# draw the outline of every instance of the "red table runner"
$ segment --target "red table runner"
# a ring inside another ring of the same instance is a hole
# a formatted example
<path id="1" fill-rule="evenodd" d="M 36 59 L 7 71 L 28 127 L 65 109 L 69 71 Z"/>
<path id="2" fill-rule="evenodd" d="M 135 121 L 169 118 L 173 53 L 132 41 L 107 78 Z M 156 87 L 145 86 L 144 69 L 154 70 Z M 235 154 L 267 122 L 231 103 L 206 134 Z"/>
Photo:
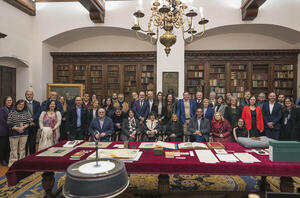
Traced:
<path id="1" fill-rule="evenodd" d="M 228 162 L 221 162 L 213 164 L 201 163 L 194 151 L 195 157 L 187 156 L 183 156 L 187 159 L 169 159 L 165 158 L 165 155 L 159 156 L 153 155 L 153 149 L 140 149 L 143 153 L 139 160 L 140 161 L 126 162 L 125 165 L 128 173 L 174 174 L 201 174 L 224 175 L 260 176 L 300 176 L 300 163 L 277 163 L 269 161 L 269 156 L 261 155 L 252 152 L 250 153 L 262 162 L 256 163 L 244 163 L 240 161 L 234 163 Z M 60 171 L 65 172 L 69 166 L 79 160 L 70 160 L 70 156 L 75 153 L 82 150 L 87 150 L 87 148 L 77 148 L 63 157 L 40 157 L 36 155 L 42 152 L 36 153 L 16 162 L 11 166 L 6 174 L 8 186 L 14 186 L 22 179 L 35 172 Z M 244 152 L 249 149 L 243 147 L 236 143 L 223 143 L 227 152 L 229 153 L 238 152 Z M 134 145 L 138 148 L 140 142 L 129 142 L 129 149 Z M 122 144 L 122 142 L 114 142 L 107 148 L 116 148 L 112 145 L 118 144 Z M 66 143 L 66 140 L 55 145 L 55 147 L 59 147 Z M 81 156 L 81 160 L 86 159 L 91 153 Z M 188 152 L 190 150 L 183 150 L 184 152 Z M 92 150 L 96 149 L 88 148 Z M 214 149 L 213 152 L 215 154 Z"/>

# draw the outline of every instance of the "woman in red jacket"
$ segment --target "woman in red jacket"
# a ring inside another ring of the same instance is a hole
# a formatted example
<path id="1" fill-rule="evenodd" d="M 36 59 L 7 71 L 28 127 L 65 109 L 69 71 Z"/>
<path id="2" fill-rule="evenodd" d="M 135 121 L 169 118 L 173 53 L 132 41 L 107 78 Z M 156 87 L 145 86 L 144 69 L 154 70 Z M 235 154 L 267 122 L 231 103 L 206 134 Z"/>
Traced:
<path id="1" fill-rule="evenodd" d="M 213 135 L 213 141 L 218 142 L 232 142 L 233 140 L 231 132 L 232 130 L 230 123 L 218 112 L 216 112 L 213 117 L 211 131 Z"/>
<path id="2" fill-rule="evenodd" d="M 252 96 L 249 100 L 249 104 L 248 106 L 244 106 L 242 114 L 242 117 L 245 121 L 246 127 L 250 132 L 250 136 L 253 137 L 259 137 L 262 132 L 263 132 L 264 128 L 262 112 L 260 107 L 258 106 L 256 106 L 256 100 L 255 96 Z"/>

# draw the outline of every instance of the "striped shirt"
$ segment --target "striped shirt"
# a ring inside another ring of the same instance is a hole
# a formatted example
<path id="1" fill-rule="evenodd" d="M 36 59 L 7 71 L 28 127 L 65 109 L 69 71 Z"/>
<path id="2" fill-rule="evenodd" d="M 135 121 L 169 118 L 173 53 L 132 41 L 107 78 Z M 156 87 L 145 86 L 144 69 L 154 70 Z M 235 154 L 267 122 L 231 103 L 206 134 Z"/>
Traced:
<path id="1" fill-rule="evenodd" d="M 8 124 L 10 128 L 13 128 L 15 126 L 19 127 L 30 123 L 32 117 L 28 111 L 22 110 L 24 111 L 13 111 L 8 114 L 7 124 Z"/>

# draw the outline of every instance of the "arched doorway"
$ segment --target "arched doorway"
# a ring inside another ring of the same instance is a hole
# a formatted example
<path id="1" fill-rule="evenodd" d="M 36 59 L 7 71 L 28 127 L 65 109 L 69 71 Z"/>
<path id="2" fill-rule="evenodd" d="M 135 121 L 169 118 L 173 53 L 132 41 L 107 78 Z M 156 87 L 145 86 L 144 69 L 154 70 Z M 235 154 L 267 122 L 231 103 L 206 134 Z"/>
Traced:
<path id="1" fill-rule="evenodd" d="M 2 102 L 5 96 L 12 96 L 14 100 L 16 97 L 16 68 L 12 68 L 0 65 L 0 97 L 1 105 L 2 107 Z"/>

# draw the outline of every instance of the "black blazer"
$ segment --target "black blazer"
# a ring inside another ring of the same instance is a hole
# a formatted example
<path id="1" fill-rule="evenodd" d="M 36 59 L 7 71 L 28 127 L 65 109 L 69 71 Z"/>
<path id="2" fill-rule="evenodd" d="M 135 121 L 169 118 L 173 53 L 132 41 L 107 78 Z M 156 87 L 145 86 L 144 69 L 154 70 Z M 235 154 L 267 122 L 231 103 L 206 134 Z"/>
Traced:
<path id="1" fill-rule="evenodd" d="M 123 120 L 121 130 L 120 136 L 120 140 L 123 141 L 127 141 L 129 139 L 130 135 L 132 132 L 129 131 L 129 122 L 128 118 L 124 119 Z M 141 131 L 141 127 L 138 119 L 134 118 L 136 123 L 136 131 L 139 132 Z"/>
<path id="2" fill-rule="evenodd" d="M 264 126 L 265 130 L 267 130 L 270 128 L 267 125 L 268 122 L 273 122 L 274 128 L 276 130 L 280 130 L 280 122 L 282 115 L 282 107 L 279 103 L 275 102 L 274 105 L 272 112 L 272 114 L 270 114 L 269 102 L 267 102 L 263 104 L 262 112 L 263 116 Z"/>
<path id="3" fill-rule="evenodd" d="M 64 114 L 62 104 L 57 100 L 55 100 L 56 107 L 57 111 L 58 111 L 62 114 L 60 115 L 63 116 L 63 112 Z M 44 111 L 46 111 L 47 105 L 47 104 L 50 100 L 50 98 L 42 102 L 41 108 L 41 112 Z"/>
<path id="4" fill-rule="evenodd" d="M 93 119 L 93 109 L 88 109 L 88 127 L 89 125 Z M 98 117 L 98 108 L 96 111 L 96 117 Z"/>
<path id="5" fill-rule="evenodd" d="M 76 107 L 72 107 L 68 112 L 66 117 L 67 127 L 67 131 L 71 131 L 70 132 L 76 129 L 77 127 L 77 114 Z M 85 131 L 87 131 L 88 127 L 88 110 L 82 107 L 81 108 L 81 128 Z"/>
<path id="6" fill-rule="evenodd" d="M 294 124 L 295 123 L 293 127 L 292 140 L 300 141 L 300 108 L 298 107 L 296 108 L 295 109 L 295 114 L 294 112 L 292 120 L 294 120 Z"/>
<path id="7" fill-rule="evenodd" d="M 39 118 L 41 113 L 41 109 L 40 102 L 39 102 L 35 100 L 33 100 L 32 103 L 33 109 L 33 113 L 32 118 L 34 123 L 37 124 L 39 123 Z M 28 106 L 26 110 L 29 112 Z"/>
<path id="8" fill-rule="evenodd" d="M 166 135 L 169 136 L 174 133 L 176 136 L 176 138 L 181 138 L 183 135 L 183 127 L 182 123 L 178 120 L 177 122 L 172 122 L 172 121 L 168 123 L 166 130 Z"/>
<path id="9" fill-rule="evenodd" d="M 232 124 L 234 120 L 232 120 L 232 113 L 231 109 L 232 110 L 231 106 L 226 106 L 224 116 L 225 119 L 228 120 L 229 123 Z M 242 114 L 242 108 L 237 106 L 236 109 L 238 113 L 238 118 L 241 118 Z M 234 127 L 233 125 L 232 127 Z"/>

